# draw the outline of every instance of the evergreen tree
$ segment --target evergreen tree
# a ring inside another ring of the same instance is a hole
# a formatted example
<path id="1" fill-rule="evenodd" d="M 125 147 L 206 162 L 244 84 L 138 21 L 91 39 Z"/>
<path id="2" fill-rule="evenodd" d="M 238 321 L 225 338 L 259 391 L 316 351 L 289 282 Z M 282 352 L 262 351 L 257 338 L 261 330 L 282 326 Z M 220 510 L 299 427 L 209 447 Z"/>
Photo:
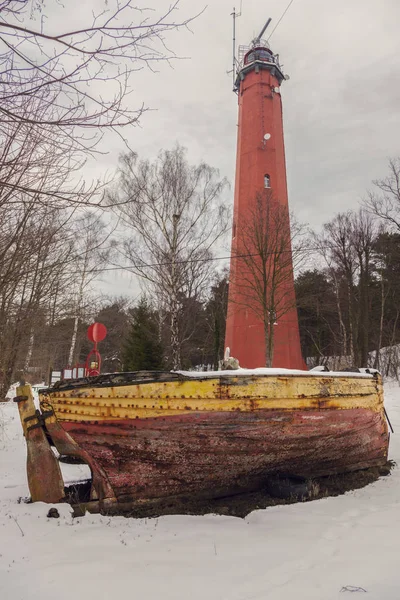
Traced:
<path id="1" fill-rule="evenodd" d="M 154 314 L 145 297 L 142 297 L 138 305 L 132 310 L 132 320 L 131 327 L 127 341 L 124 348 L 123 357 L 124 370 L 130 371 L 147 370 L 158 370 L 163 368 L 163 353 L 161 345 L 157 338 L 157 325 Z"/>
<path id="2" fill-rule="evenodd" d="M 215 276 L 214 284 L 211 289 L 210 297 L 205 307 L 207 327 L 207 335 L 205 342 L 206 356 L 208 356 L 208 361 L 212 364 L 214 369 L 218 370 L 219 361 L 223 359 L 225 347 L 225 336 L 227 309 L 229 278 L 229 271 L 225 269 L 222 273 Z"/>
<path id="3" fill-rule="evenodd" d="M 327 357 L 337 355 L 340 351 L 337 341 L 339 337 L 339 324 L 334 291 L 331 283 L 324 272 L 316 269 L 302 272 L 297 278 L 295 284 L 296 295 L 302 353 L 304 357 L 311 359 L 317 364 L 323 364 Z"/>

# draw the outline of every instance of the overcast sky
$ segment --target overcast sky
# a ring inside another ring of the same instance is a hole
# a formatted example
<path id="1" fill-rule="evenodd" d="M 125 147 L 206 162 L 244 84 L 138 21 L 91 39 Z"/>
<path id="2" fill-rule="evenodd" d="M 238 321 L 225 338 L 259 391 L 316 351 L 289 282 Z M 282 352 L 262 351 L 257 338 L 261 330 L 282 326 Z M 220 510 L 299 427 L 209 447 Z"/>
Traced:
<path id="1" fill-rule="evenodd" d="M 399 156 L 400 112 L 400 0 L 295 0 L 269 41 L 273 50 L 278 53 L 290 80 L 282 84 L 286 154 L 290 206 L 301 220 L 316 228 L 334 216 L 336 212 L 356 207 L 374 179 L 386 176 L 388 157 Z M 160 148 L 170 148 L 177 142 L 187 146 L 191 162 L 205 160 L 233 183 L 236 151 L 237 97 L 232 91 L 231 76 L 227 74 L 232 64 L 232 0 L 210 0 L 207 9 L 192 25 L 192 32 L 182 31 L 171 34 L 167 42 L 177 55 L 190 58 L 175 62 L 172 69 L 163 63 L 157 73 L 139 72 L 132 81 L 135 89 L 131 102 L 143 103 L 155 109 L 143 116 L 140 128 L 136 128 L 131 137 L 131 146 L 143 157 L 154 157 Z M 237 21 L 237 44 L 248 44 L 268 17 L 272 17 L 271 32 L 290 0 L 243 0 L 241 17 Z M 121 147 L 115 138 L 109 147 L 110 153 L 99 161 L 98 168 L 113 170 Z M 129 292 L 133 287 L 119 276 L 107 278 L 106 292 Z M 202 4 L 188 0 L 180 0 L 182 17 L 192 14 Z M 165 0 L 148 0 L 147 5 L 161 6 Z M 228 200 L 233 202 L 233 185 Z"/>

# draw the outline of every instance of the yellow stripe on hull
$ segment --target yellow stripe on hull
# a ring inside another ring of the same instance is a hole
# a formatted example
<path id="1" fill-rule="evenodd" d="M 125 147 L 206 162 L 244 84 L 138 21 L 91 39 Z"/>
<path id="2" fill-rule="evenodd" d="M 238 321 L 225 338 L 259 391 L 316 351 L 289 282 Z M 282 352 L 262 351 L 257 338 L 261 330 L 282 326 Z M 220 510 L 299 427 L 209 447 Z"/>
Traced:
<path id="1" fill-rule="evenodd" d="M 351 377 L 303 376 L 299 377 L 269 376 L 250 377 L 246 376 L 223 376 L 213 379 L 191 379 L 182 381 L 160 382 L 151 382 L 110 387 L 75 388 L 63 391 L 54 391 L 41 395 L 41 402 L 44 409 L 47 403 L 51 404 L 59 421 L 99 421 L 113 419 L 144 419 L 161 417 L 178 416 L 194 412 L 214 412 L 268 410 L 329 409 L 334 408 L 342 410 L 360 408 L 381 411 L 383 407 L 382 385 L 379 377 L 369 378 Z"/>

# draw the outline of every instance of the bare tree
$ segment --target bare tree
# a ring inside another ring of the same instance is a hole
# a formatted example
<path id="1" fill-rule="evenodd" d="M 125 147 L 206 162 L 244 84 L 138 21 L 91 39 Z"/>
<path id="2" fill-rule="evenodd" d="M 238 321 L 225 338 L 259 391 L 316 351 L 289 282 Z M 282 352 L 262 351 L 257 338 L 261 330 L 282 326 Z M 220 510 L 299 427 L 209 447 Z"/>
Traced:
<path id="1" fill-rule="evenodd" d="M 92 284 L 101 270 L 102 265 L 107 261 L 112 244 L 111 235 L 111 230 L 94 212 L 87 212 L 78 218 L 73 225 L 74 246 L 73 255 L 74 276 L 71 280 L 70 293 L 71 316 L 73 317 L 73 329 L 68 359 L 68 364 L 73 365 L 76 358 L 76 349 L 79 324 L 86 312 L 85 300 L 88 296 Z"/>
<path id="2" fill-rule="evenodd" d="M 378 217 L 389 232 L 400 233 L 400 158 L 394 158 L 389 160 L 389 173 L 385 178 L 372 181 L 375 187 L 375 191 L 370 191 L 364 203 L 367 210 Z M 379 368 L 382 357 L 381 350 L 383 335 L 383 331 L 386 325 L 385 320 L 386 301 L 390 293 L 393 282 L 384 280 L 381 273 L 380 279 L 381 295 L 381 303 L 379 333 L 379 340 L 376 349 L 374 367 Z M 386 362 L 386 374 L 388 374 L 393 365 L 397 377 L 399 364 L 397 348 L 393 348 L 386 352 L 384 359 Z M 399 318 L 399 312 L 391 325 L 392 331 L 390 347 L 394 345 L 397 332 L 397 326 Z"/>
<path id="3" fill-rule="evenodd" d="M 303 256 L 301 238 L 303 227 L 293 219 L 291 228 L 288 210 L 275 199 L 271 189 L 257 195 L 254 205 L 249 211 L 247 217 L 237 233 L 237 246 L 238 257 L 235 261 L 231 280 L 237 292 L 236 298 L 239 305 L 249 309 L 262 321 L 264 328 L 265 350 L 265 365 L 271 368 L 274 354 L 274 327 L 285 314 L 296 306 L 293 282 L 293 267 L 298 265 Z M 237 284 L 236 277 L 239 272 Z"/>
<path id="4" fill-rule="evenodd" d="M 395 158 L 389 160 L 389 174 L 383 179 L 372 181 L 376 189 L 370 192 L 365 202 L 366 208 L 385 222 L 390 229 L 400 232 L 400 158 Z"/>
<path id="5" fill-rule="evenodd" d="M 400 253 L 399 249 L 400 233 L 380 230 L 374 244 L 375 264 L 377 294 L 380 298 L 380 303 L 376 303 L 380 313 L 378 327 L 379 334 L 376 338 L 374 367 L 381 369 L 385 372 L 387 366 L 398 369 L 399 363 L 395 361 L 399 351 L 391 347 L 396 346 L 399 340 L 398 326 L 400 313 L 398 301 L 400 286 L 399 272 L 400 268 Z"/>
<path id="6" fill-rule="evenodd" d="M 351 365 L 367 366 L 369 360 L 370 330 L 370 295 L 373 273 L 375 269 L 374 258 L 374 244 L 379 230 L 379 226 L 371 214 L 364 209 L 354 212 L 340 213 L 333 219 L 324 225 L 322 234 L 315 236 L 316 245 L 327 266 L 327 272 L 334 285 L 337 303 L 337 310 L 339 319 L 342 350 L 342 355 L 351 361 Z"/>
<path id="7" fill-rule="evenodd" d="M 114 203 L 119 204 L 118 213 L 130 233 L 120 251 L 126 261 L 126 268 L 142 278 L 148 291 L 168 320 L 170 335 L 170 363 L 175 370 L 181 366 L 181 349 L 183 340 L 179 322 L 184 300 L 203 298 L 209 284 L 212 266 L 211 262 L 213 246 L 227 230 L 229 211 L 220 197 L 227 184 L 226 180 L 219 178 L 218 171 L 203 163 L 193 167 L 188 163 L 185 149 L 179 146 L 170 151 L 161 151 L 154 163 L 146 160 L 139 161 L 135 155 L 128 154 L 121 157 L 119 190 L 114 196 Z M 191 334 L 186 331 L 186 337 Z"/>
<path id="8" fill-rule="evenodd" d="M 2 257 L 0 264 L 1 277 L 0 290 L 0 394 L 4 395 L 14 376 L 18 360 L 22 366 L 29 366 L 32 351 L 36 323 L 49 303 L 55 289 L 63 279 L 63 264 L 68 261 L 71 247 L 60 226 L 59 215 L 44 210 L 32 212 L 25 220 L 24 226 Z M 10 231 L 10 226 L 13 222 L 8 221 L 0 226 L 0 244 Z"/>
<path id="9" fill-rule="evenodd" d="M 40 151 L 46 146 L 54 147 L 56 153 L 63 153 L 65 160 L 64 169 L 78 169 L 88 156 L 98 151 L 98 145 L 106 130 L 112 130 L 124 139 L 123 129 L 137 124 L 145 108 L 139 100 L 136 105 L 132 102 L 130 85 L 133 74 L 144 67 L 150 68 L 162 61 L 169 61 L 177 57 L 167 47 L 166 43 L 169 32 L 188 26 L 192 18 L 178 18 L 179 0 L 174 1 L 165 12 L 150 8 L 140 8 L 131 0 L 106 0 L 97 4 L 99 11 L 88 18 L 84 16 L 79 26 L 69 29 L 61 25 L 64 21 L 62 13 L 67 14 L 68 8 L 57 2 L 55 15 L 42 0 L 0 0 L 0 146 L 9 152 L 8 143 L 11 129 L 17 128 L 20 141 L 14 140 L 12 150 L 15 160 L 26 144 L 25 139 L 40 139 L 42 143 L 31 158 L 24 152 L 26 165 L 43 163 Z M 50 200 L 75 203 L 90 201 L 96 191 L 102 191 L 102 185 L 94 181 L 88 188 L 82 181 L 62 188 L 52 179 L 52 186 L 40 190 L 41 196 Z M 38 190 L 35 178 L 10 182 L 8 177 L 0 177 L 0 186 L 10 190 L 18 189 L 26 194 L 36 194 Z"/>
<path id="10" fill-rule="evenodd" d="M 26 371 L 30 369 L 36 337 L 42 338 L 42 327 L 49 327 L 61 318 L 73 317 L 74 329 L 71 346 L 76 347 L 76 331 L 85 306 L 88 289 L 94 277 L 98 276 L 100 263 L 106 258 L 103 252 L 109 241 L 110 231 L 99 220 L 98 216 L 92 214 L 76 217 L 71 212 L 44 206 L 34 198 L 30 201 L 19 192 L 19 203 L 0 205 L 0 394 L 5 393 L 17 369 Z M 43 355 L 48 345 L 45 339 Z"/>

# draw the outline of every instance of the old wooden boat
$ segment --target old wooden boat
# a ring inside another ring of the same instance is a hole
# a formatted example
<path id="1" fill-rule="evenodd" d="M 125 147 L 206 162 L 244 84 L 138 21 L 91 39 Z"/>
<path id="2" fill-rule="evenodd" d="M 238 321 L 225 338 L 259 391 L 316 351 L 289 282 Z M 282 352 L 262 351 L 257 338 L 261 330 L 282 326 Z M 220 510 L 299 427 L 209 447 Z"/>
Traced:
<path id="1" fill-rule="evenodd" d="M 35 410 L 29 386 L 19 387 L 17 401 L 28 447 L 28 479 L 33 500 L 55 502 L 64 499 L 64 485 L 59 466 L 49 444 L 53 443 L 60 454 L 78 457 L 90 466 L 92 479 L 88 508 L 105 512 L 154 503 L 167 499 L 213 497 L 233 494 L 261 486 L 269 476 L 280 474 L 311 478 L 382 465 L 387 461 L 388 431 L 384 413 L 381 376 L 377 373 L 341 373 L 256 369 L 205 373 L 191 372 L 142 372 L 113 374 L 61 383 L 40 393 L 40 411 Z"/>

